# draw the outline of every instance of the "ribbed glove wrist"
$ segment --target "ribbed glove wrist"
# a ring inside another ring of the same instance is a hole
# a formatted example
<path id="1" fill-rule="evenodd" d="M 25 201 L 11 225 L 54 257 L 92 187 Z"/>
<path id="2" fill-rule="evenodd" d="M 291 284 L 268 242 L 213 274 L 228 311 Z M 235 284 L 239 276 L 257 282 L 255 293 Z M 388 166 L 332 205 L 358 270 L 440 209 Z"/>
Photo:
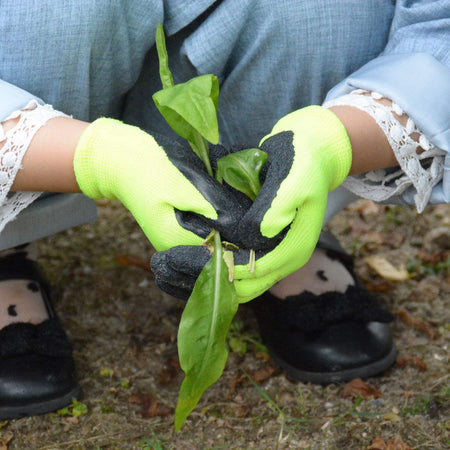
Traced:
<path id="1" fill-rule="evenodd" d="M 293 112 L 280 119 L 274 127 L 269 135 L 265 137 L 261 143 L 268 138 L 283 131 L 294 131 L 293 145 L 297 149 L 306 149 L 296 156 L 312 160 L 313 165 L 320 167 L 329 185 L 329 191 L 334 189 L 344 181 L 350 170 L 352 162 L 352 148 L 347 132 L 343 124 L 333 112 L 320 106 L 310 106 Z"/>
<path id="2" fill-rule="evenodd" d="M 77 181 L 82 192 L 89 197 L 95 199 L 104 198 L 115 199 L 120 188 L 120 178 L 116 174 L 129 166 L 134 159 L 123 150 L 132 148 L 134 152 L 142 148 L 148 148 L 151 143 L 152 138 L 137 127 L 125 125 L 120 121 L 108 118 L 100 118 L 89 125 L 80 138 L 74 156 L 74 170 Z"/>

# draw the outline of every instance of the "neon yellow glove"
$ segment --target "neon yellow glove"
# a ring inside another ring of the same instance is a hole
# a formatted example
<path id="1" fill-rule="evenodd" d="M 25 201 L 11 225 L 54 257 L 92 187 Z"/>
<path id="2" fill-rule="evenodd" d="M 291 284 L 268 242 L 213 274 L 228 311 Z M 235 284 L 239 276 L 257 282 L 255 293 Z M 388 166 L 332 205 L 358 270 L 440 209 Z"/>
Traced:
<path id="1" fill-rule="evenodd" d="M 235 270 L 236 289 L 241 300 L 251 300 L 291 273 L 298 269 L 308 261 L 317 243 L 322 226 L 327 203 L 328 192 L 339 186 L 347 176 L 352 163 L 352 149 L 345 127 L 333 112 L 320 106 L 310 106 L 291 113 L 281 119 L 274 127 L 270 134 L 263 138 L 260 147 L 269 154 L 269 165 L 264 183 L 257 198 L 240 223 L 237 232 L 241 241 L 246 243 L 247 248 L 259 249 L 267 247 L 270 240 L 286 230 L 286 234 L 278 245 L 256 261 L 254 273 L 250 273 L 247 265 L 236 265 Z"/>
<path id="2" fill-rule="evenodd" d="M 233 196 L 207 174 L 201 161 L 190 149 L 161 136 L 151 135 L 133 126 L 126 125 L 114 119 L 101 118 L 89 125 L 82 135 L 77 145 L 74 158 L 74 169 L 77 181 L 82 192 L 94 199 L 104 198 L 119 199 L 131 212 L 153 245 L 158 250 L 164 250 L 176 245 L 199 245 L 213 226 L 219 229 L 228 228 L 242 211 Z M 192 221 L 192 212 L 202 216 Z M 183 212 L 187 212 L 189 220 L 183 220 Z"/>

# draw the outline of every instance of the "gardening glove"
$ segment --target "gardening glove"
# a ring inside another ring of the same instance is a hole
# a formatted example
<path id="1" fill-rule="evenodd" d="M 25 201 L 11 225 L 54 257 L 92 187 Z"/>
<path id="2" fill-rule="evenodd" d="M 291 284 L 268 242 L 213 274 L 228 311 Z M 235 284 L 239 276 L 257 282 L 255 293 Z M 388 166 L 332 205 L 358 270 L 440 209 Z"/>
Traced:
<path id="1" fill-rule="evenodd" d="M 240 302 L 248 301 L 260 295 L 276 283 L 305 264 L 309 260 L 320 235 L 326 207 L 328 192 L 340 185 L 346 177 L 351 167 L 352 153 L 350 142 L 345 127 L 333 112 L 318 106 L 311 106 L 291 113 L 281 119 L 261 142 L 260 146 L 269 156 L 264 182 L 257 198 L 237 226 L 234 240 L 247 249 L 261 250 L 256 255 L 255 271 L 249 271 L 248 250 L 236 250 L 234 276 L 236 291 Z M 191 278 L 199 273 L 198 263 L 203 261 L 207 253 L 191 247 L 183 250 L 174 249 L 165 255 L 155 255 L 152 262 L 157 282 L 164 290 L 169 282 L 168 273 L 175 271 L 179 273 L 177 290 L 191 286 L 186 277 L 184 284 L 179 280 L 188 271 Z M 188 261 L 196 256 L 196 267 Z M 162 268 L 166 262 L 168 269 Z"/>
<path id="2" fill-rule="evenodd" d="M 74 169 L 77 181 L 82 192 L 93 199 L 107 198 L 120 200 L 131 212 L 156 250 L 165 250 L 175 245 L 199 245 L 214 227 L 226 235 L 226 230 L 232 228 L 243 215 L 244 209 L 230 192 L 224 189 L 222 185 L 209 176 L 202 162 L 192 150 L 162 136 L 149 134 L 136 127 L 128 125 L 113 119 L 101 118 L 89 125 L 82 135 L 77 145 L 74 158 Z"/>

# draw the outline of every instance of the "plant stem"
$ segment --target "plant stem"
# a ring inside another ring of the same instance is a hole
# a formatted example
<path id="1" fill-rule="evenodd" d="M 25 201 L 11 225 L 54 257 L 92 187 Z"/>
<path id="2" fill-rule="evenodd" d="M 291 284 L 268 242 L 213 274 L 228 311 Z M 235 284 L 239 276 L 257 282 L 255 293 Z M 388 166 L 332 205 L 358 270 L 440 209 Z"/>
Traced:
<path id="1" fill-rule="evenodd" d="M 213 171 L 210 163 L 208 146 L 206 141 L 197 131 L 195 134 L 195 141 L 189 143 L 194 151 L 200 158 L 203 162 L 210 176 L 214 177 Z"/>
<path id="2" fill-rule="evenodd" d="M 222 253 L 223 252 L 221 239 L 220 234 L 217 230 L 214 230 L 214 252 L 217 256 L 217 260 L 219 262 L 220 260 L 220 265 L 224 264 Z M 217 280 L 220 276 L 220 268 L 217 268 L 216 273 Z"/>

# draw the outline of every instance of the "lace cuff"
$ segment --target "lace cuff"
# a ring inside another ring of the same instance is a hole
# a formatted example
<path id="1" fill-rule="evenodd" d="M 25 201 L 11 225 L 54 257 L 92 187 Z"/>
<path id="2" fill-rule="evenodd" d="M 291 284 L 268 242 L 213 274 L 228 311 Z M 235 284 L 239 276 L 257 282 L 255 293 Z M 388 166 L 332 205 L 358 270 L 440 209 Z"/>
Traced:
<path id="1" fill-rule="evenodd" d="M 19 118 L 17 125 L 9 131 L 5 133 L 0 122 L 0 143 L 4 144 L 0 151 L 0 233 L 6 224 L 12 220 L 25 208 L 42 194 L 39 192 L 9 192 L 19 169 L 21 168 L 22 160 L 35 133 L 50 119 L 59 116 L 66 116 L 64 113 L 54 110 L 51 105 L 40 105 L 36 100 L 32 100 L 24 109 L 13 112 L 5 121 L 10 119 Z"/>
<path id="2" fill-rule="evenodd" d="M 414 123 L 412 119 L 407 116 L 398 105 L 392 102 L 389 106 L 379 102 L 384 98 L 380 93 L 370 92 L 359 89 L 330 101 L 326 102 L 323 106 L 328 108 L 332 106 L 341 105 L 352 106 L 364 111 L 373 117 L 386 136 L 399 163 L 399 167 L 377 170 L 354 176 L 349 176 L 342 184 L 350 191 L 361 197 L 378 202 L 383 202 L 403 193 L 406 189 L 412 186 L 415 190 L 414 200 L 418 213 L 422 212 L 427 204 L 433 188 L 443 178 L 443 166 L 445 151 L 434 146 Z M 405 127 L 397 118 L 407 118 Z"/>

